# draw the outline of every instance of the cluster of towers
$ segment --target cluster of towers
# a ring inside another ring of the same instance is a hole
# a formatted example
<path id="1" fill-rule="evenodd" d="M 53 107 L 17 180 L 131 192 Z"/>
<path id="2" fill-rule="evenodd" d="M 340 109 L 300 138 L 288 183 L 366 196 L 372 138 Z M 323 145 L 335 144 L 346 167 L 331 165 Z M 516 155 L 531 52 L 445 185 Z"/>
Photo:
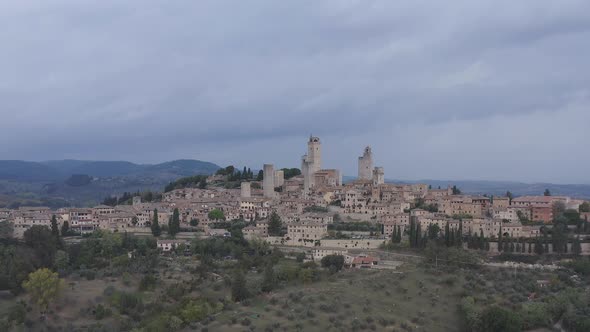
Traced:
<path id="1" fill-rule="evenodd" d="M 270 164 L 264 164 L 263 169 L 263 193 L 264 197 L 269 198 L 275 198 L 275 187 L 281 187 L 284 183 L 284 170 L 274 170 L 274 165 Z M 241 182 L 241 198 L 251 198 L 251 182 Z"/>
<path id="2" fill-rule="evenodd" d="M 304 181 L 304 194 L 308 194 L 311 188 L 315 186 L 317 181 L 321 181 L 325 175 L 340 178 L 333 182 L 341 186 L 342 180 L 339 170 L 321 170 L 321 142 L 319 137 L 310 136 L 307 146 L 307 154 L 303 155 L 301 159 L 301 171 Z M 384 171 L 383 167 L 373 167 L 373 157 L 371 148 L 367 145 L 362 156 L 358 158 L 358 180 L 372 181 L 374 185 L 384 184 Z M 274 165 L 270 164 L 264 164 L 263 169 L 263 195 L 267 198 L 275 198 L 275 187 L 281 187 L 284 183 L 284 172 L 281 170 L 274 170 Z M 241 187 L 241 197 L 246 198 L 251 197 L 251 186 L 249 182 L 242 182 Z M 315 180 L 317 175 L 320 180 Z"/>

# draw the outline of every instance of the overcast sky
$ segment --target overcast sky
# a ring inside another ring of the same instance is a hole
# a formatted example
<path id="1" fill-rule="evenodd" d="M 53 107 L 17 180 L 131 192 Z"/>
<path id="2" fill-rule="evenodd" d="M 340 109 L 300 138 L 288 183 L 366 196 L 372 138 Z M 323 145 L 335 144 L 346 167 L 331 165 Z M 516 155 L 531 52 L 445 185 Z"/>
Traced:
<path id="1" fill-rule="evenodd" d="M 274 162 L 277 167 L 298 167 L 310 133 L 322 137 L 325 168 L 340 168 L 346 175 L 356 175 L 357 159 L 366 144 L 373 147 L 376 164 L 384 167 L 387 179 L 477 179 L 590 184 L 590 0 L 455 1 L 287 0 L 201 0 L 49 1 L 3 0 L 0 4 L 0 159 L 42 160 L 71 158 L 101 160 L 125 160 L 148 163 L 184 158 L 255 167 Z"/>

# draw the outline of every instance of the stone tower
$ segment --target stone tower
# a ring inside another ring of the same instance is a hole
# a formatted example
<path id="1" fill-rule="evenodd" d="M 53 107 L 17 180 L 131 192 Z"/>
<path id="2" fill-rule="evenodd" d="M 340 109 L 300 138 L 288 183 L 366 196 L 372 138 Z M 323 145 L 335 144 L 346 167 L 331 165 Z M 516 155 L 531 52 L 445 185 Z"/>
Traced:
<path id="1" fill-rule="evenodd" d="M 280 187 L 284 185 L 284 171 L 282 170 L 276 170 L 274 173 L 274 184 L 276 187 Z"/>
<path id="2" fill-rule="evenodd" d="M 310 136 L 308 144 L 308 151 L 307 158 L 311 165 L 311 172 L 314 173 L 321 169 L 321 143 L 319 137 Z"/>
<path id="3" fill-rule="evenodd" d="M 373 171 L 373 177 L 372 175 L 373 180 L 373 184 L 376 185 L 384 184 L 384 168 L 382 167 L 375 167 Z"/>
<path id="4" fill-rule="evenodd" d="M 321 143 L 319 137 L 310 136 L 308 143 L 308 153 L 302 157 L 302 163 L 301 170 L 304 177 L 304 191 L 307 193 L 314 185 L 314 174 L 321 169 Z"/>
<path id="5" fill-rule="evenodd" d="M 371 147 L 367 146 L 364 150 L 363 156 L 358 158 L 358 180 L 372 180 L 373 164 L 373 159 Z"/>
<path id="6" fill-rule="evenodd" d="M 263 189 L 264 197 L 267 198 L 274 198 L 274 166 L 271 164 L 264 164 L 263 171 Z"/>
<path id="7" fill-rule="evenodd" d="M 250 198 L 251 196 L 251 183 L 249 182 L 241 182 L 241 198 Z"/>

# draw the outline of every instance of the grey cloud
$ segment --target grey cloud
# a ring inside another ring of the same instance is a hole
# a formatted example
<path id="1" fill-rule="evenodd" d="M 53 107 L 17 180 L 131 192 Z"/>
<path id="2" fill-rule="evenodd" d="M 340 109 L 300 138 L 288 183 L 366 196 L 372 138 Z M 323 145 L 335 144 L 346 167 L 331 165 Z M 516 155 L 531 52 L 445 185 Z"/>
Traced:
<path id="1" fill-rule="evenodd" d="M 261 1 L 112 1 L 90 2 L 65 0 L 29 2 L 4 2 L 0 4 L 0 113 L 3 122 L 0 139 L 11 143 L 0 145 L 2 159 L 18 158 L 32 160 L 68 158 L 125 159 L 142 162 L 176 158 L 207 158 L 220 163 L 262 163 L 261 159 L 295 166 L 310 132 L 326 138 L 326 163 L 354 175 L 354 159 L 365 144 L 389 146 L 380 152 L 389 177 L 476 177 L 477 173 L 459 172 L 450 160 L 478 160 L 484 178 L 519 179 L 487 158 L 487 150 L 494 150 L 498 160 L 536 168 L 530 174 L 530 180 L 587 182 L 583 165 L 590 163 L 590 157 L 561 155 L 565 163 L 579 165 L 559 177 L 537 163 L 553 164 L 550 152 L 539 161 L 537 153 L 522 151 L 517 144 L 489 142 L 487 149 L 472 149 L 467 156 L 451 144 L 463 141 L 456 123 L 471 124 L 481 130 L 497 130 L 491 136 L 508 135 L 496 120 L 524 124 L 509 135 L 523 145 L 534 138 L 536 144 L 574 153 L 566 124 L 556 128 L 546 117 L 562 118 L 568 113 L 572 122 L 580 122 L 585 113 L 568 111 L 574 98 L 579 109 L 590 106 L 587 98 L 575 98 L 590 92 L 590 43 L 590 4 L 586 1 L 453 1 Z M 419 166 L 399 162 L 399 152 L 427 151 L 426 157 L 411 152 Z M 429 146 L 442 132 L 452 138 L 447 146 Z M 435 170 L 428 168 L 429 156 L 445 165 Z M 535 134 L 539 127 L 548 133 L 545 138 Z M 576 139 L 590 139 L 586 130 Z"/>

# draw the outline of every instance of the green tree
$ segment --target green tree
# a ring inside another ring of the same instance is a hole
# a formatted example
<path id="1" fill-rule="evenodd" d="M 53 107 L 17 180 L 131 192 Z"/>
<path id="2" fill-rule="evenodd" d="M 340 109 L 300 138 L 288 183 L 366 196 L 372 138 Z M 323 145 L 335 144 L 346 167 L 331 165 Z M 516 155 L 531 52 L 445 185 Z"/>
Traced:
<path id="1" fill-rule="evenodd" d="M 439 228 L 437 224 L 430 224 L 432 225 L 428 225 L 428 237 L 430 240 L 434 240 L 438 239 L 438 235 L 440 232 L 440 226 Z"/>
<path id="2" fill-rule="evenodd" d="M 544 196 L 551 196 L 551 193 L 549 189 L 545 189 L 544 194 Z"/>
<path id="3" fill-rule="evenodd" d="M 460 189 L 455 185 L 452 188 L 452 195 L 460 195 L 462 193 Z"/>
<path id="4" fill-rule="evenodd" d="M 502 308 L 494 305 L 485 309 L 481 314 L 478 332 L 479 331 L 484 332 L 516 332 L 521 331 L 522 323 L 522 319 L 515 311 Z"/>
<path id="5" fill-rule="evenodd" d="M 67 220 L 64 220 L 62 224 L 61 231 L 61 233 L 62 237 L 67 236 L 69 233 L 69 224 Z"/>
<path id="6" fill-rule="evenodd" d="M 24 231 L 24 239 L 26 244 L 34 250 L 36 256 L 39 260 L 42 267 L 51 267 L 54 261 L 54 257 L 57 250 L 57 242 L 50 229 L 45 226 L 35 225 Z"/>
<path id="7" fill-rule="evenodd" d="M 581 204 L 580 204 L 579 208 L 579 212 L 590 212 L 590 202 L 586 201 Z"/>
<path id="8" fill-rule="evenodd" d="M 410 222 L 409 239 L 409 243 L 411 248 L 415 247 L 415 242 L 416 226 L 414 221 L 413 218 L 412 219 Z"/>
<path id="9" fill-rule="evenodd" d="M 277 282 L 275 274 L 273 268 L 272 264 L 267 264 L 264 271 L 263 280 L 261 286 L 261 290 L 264 292 L 269 292 L 276 288 L 276 284 Z"/>
<path id="10" fill-rule="evenodd" d="M 543 245 L 540 239 L 538 238 L 535 240 L 534 251 L 537 255 L 542 255 L 545 251 L 543 247 Z"/>
<path id="11" fill-rule="evenodd" d="M 62 287 L 62 280 L 58 278 L 58 274 L 46 268 L 42 268 L 29 274 L 28 279 L 23 284 L 24 289 L 28 292 L 31 297 L 31 300 L 43 311 L 47 310 L 50 303 L 57 298 Z"/>
<path id="12" fill-rule="evenodd" d="M 0 239 L 5 239 L 12 238 L 13 236 L 13 224 L 7 221 L 0 221 Z"/>
<path id="13" fill-rule="evenodd" d="M 151 225 L 151 230 L 154 237 L 159 237 L 161 234 L 161 228 L 159 224 L 158 215 L 158 210 L 156 209 L 154 209 L 153 214 L 153 219 Z"/>
<path id="14" fill-rule="evenodd" d="M 180 216 L 178 208 L 174 208 L 173 214 L 171 220 L 169 221 L 168 234 L 174 237 L 180 230 Z"/>
<path id="15" fill-rule="evenodd" d="M 580 241 L 579 236 L 578 236 L 573 239 L 572 248 L 572 252 L 576 255 L 580 255 L 582 250 L 581 246 L 581 242 Z"/>
<path id="16" fill-rule="evenodd" d="M 225 220 L 224 212 L 219 209 L 212 209 L 208 214 L 208 218 L 211 220 Z"/>
<path id="17" fill-rule="evenodd" d="M 416 230 L 415 234 L 414 247 L 420 248 L 422 243 L 421 242 L 422 238 L 421 227 L 420 223 L 417 223 Z"/>
<path id="18" fill-rule="evenodd" d="M 283 235 L 282 226 L 282 222 L 280 216 L 275 212 L 277 211 L 273 211 L 270 216 L 268 224 L 268 234 L 271 236 L 281 236 Z"/>
<path id="19" fill-rule="evenodd" d="M 245 276 L 241 270 L 237 270 L 234 275 L 231 285 L 231 292 L 232 298 L 235 302 L 239 302 L 248 298 L 250 294 L 247 288 Z"/>
<path id="20" fill-rule="evenodd" d="M 449 247 L 451 246 L 450 237 L 450 230 L 449 223 L 447 220 L 445 227 L 445 243 L 447 247 Z"/>
<path id="21" fill-rule="evenodd" d="M 263 181 L 264 176 L 263 171 L 264 170 L 260 170 L 257 175 L 257 176 L 256 180 L 259 181 Z"/>
<path id="22" fill-rule="evenodd" d="M 344 264 L 344 256 L 340 255 L 328 255 L 322 258 L 321 263 L 322 267 L 330 269 L 330 271 L 335 272 L 339 271 L 343 268 Z"/>
<path id="23" fill-rule="evenodd" d="M 65 271 L 68 269 L 69 265 L 69 257 L 68 253 L 62 250 L 58 250 L 55 255 L 54 264 L 55 268 L 59 271 Z"/>
<path id="24" fill-rule="evenodd" d="M 52 215 L 51 222 L 51 231 L 53 236 L 57 239 L 59 238 L 60 234 L 56 216 L 54 215 Z"/>
<path id="25" fill-rule="evenodd" d="M 509 191 L 506 192 L 506 198 L 507 196 L 509 200 L 509 204 L 511 204 L 514 197 L 512 193 Z"/>

